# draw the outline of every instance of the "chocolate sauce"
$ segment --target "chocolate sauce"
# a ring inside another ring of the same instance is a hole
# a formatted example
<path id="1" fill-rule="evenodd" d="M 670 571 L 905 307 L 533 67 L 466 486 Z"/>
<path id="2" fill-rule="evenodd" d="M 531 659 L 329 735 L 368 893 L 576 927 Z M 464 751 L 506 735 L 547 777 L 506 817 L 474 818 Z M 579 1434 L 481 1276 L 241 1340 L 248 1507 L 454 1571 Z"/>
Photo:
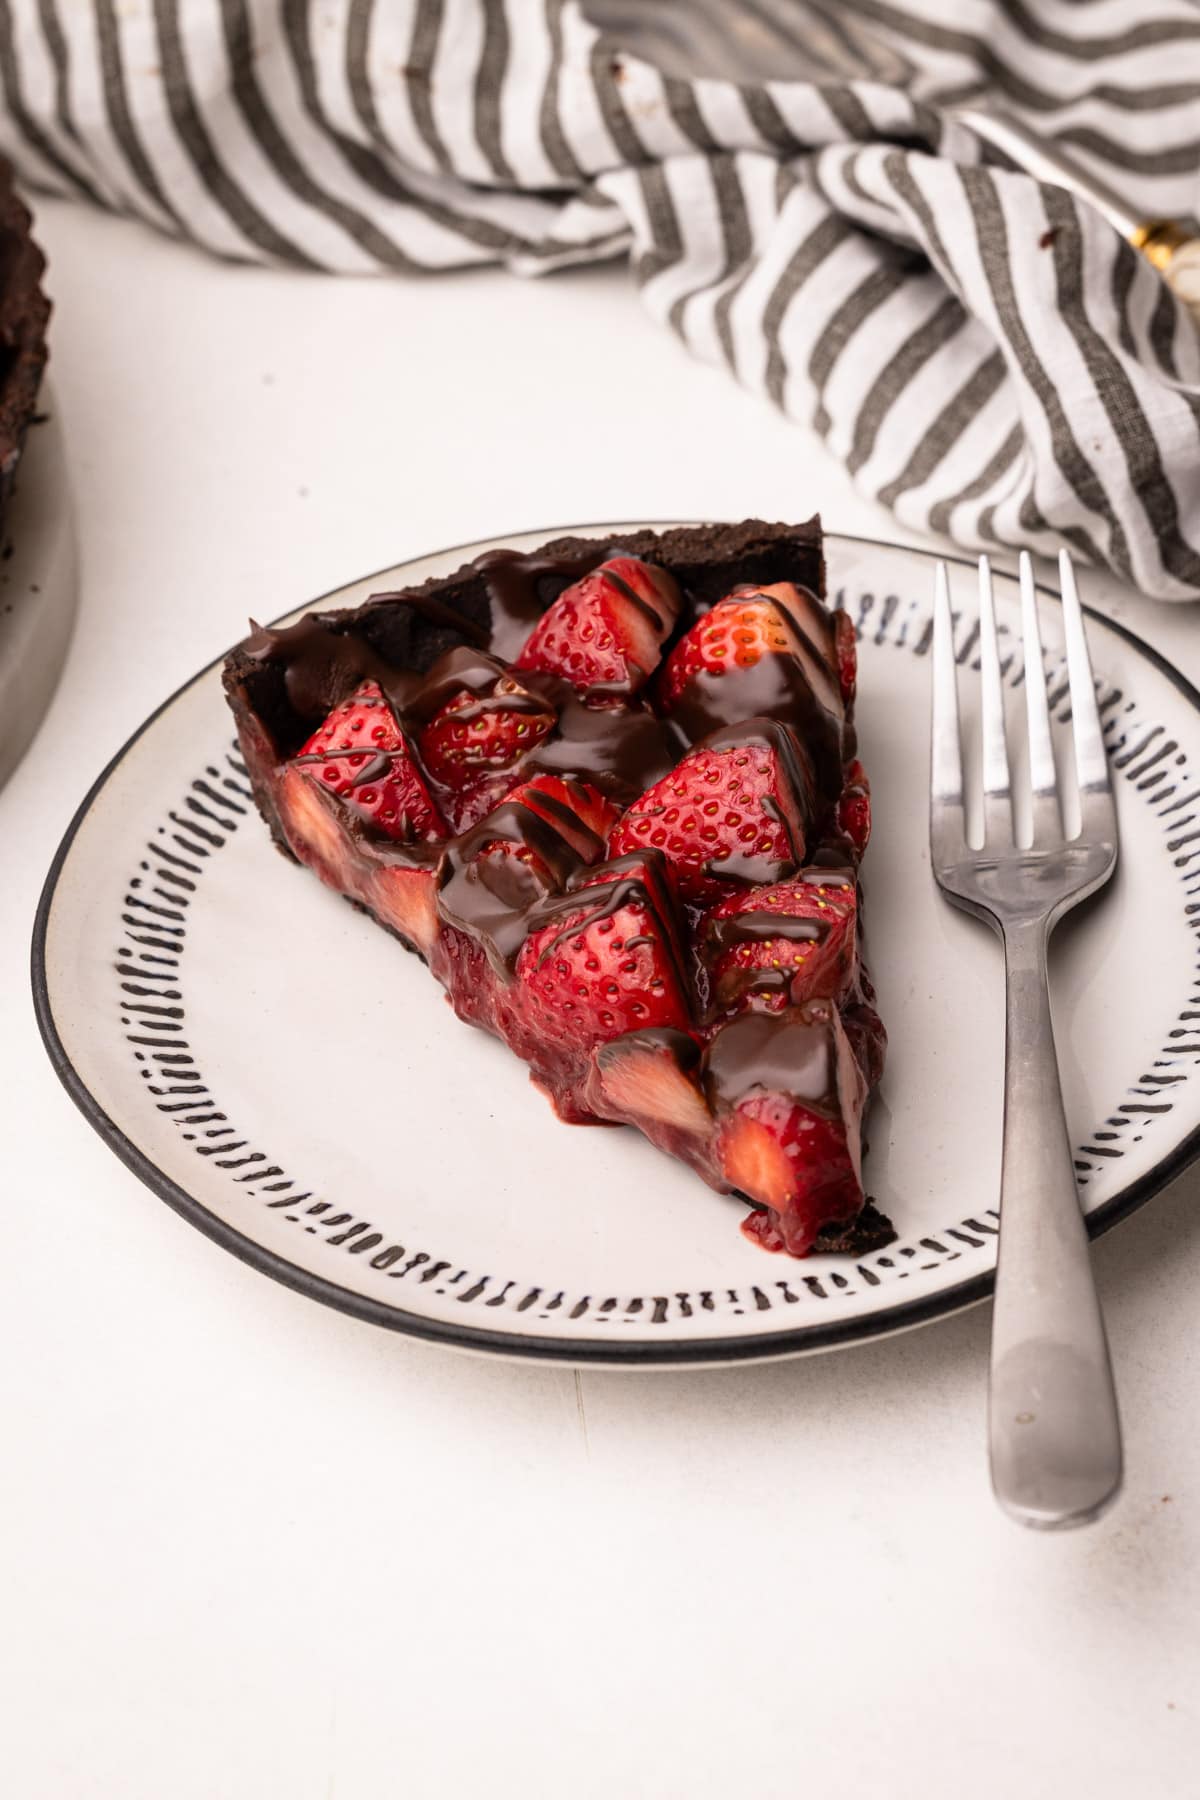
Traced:
<path id="1" fill-rule="evenodd" d="M 350 776 L 350 785 L 353 789 L 381 779 L 392 766 L 392 758 L 387 752 L 378 752 L 360 769 L 352 769 Z M 345 753 L 334 752 L 335 757 Z"/>
<path id="2" fill-rule="evenodd" d="M 532 630 L 560 591 L 615 558 L 643 562 L 602 541 L 568 554 L 529 555 L 505 549 L 485 553 L 473 565 L 483 577 L 491 612 L 491 645 L 501 657 L 514 662 Z M 656 606 L 618 571 L 606 570 L 606 577 L 641 612 L 660 640 L 668 635 L 679 614 L 681 600 L 676 583 L 667 570 L 647 562 L 645 568 L 661 604 Z"/>
<path id="3" fill-rule="evenodd" d="M 748 850 L 734 849 L 724 856 L 708 860 L 702 865 L 704 874 L 714 880 L 752 886 L 772 885 L 788 876 L 795 864 L 795 857 L 782 861 L 769 851 L 756 853 Z"/>
<path id="4" fill-rule="evenodd" d="M 476 559 L 474 567 L 482 575 L 491 610 L 491 646 L 506 662 L 515 660 L 532 630 L 558 592 L 597 567 L 612 552 L 603 541 L 570 555 L 529 555 L 506 549 L 493 550 Z"/>
<path id="5" fill-rule="evenodd" d="M 573 808 L 551 794 L 538 790 L 536 802 L 530 802 L 534 810 L 544 816 L 550 814 L 550 822 L 579 852 L 588 865 L 598 859 L 604 840 L 584 822 Z"/>
<path id="6" fill-rule="evenodd" d="M 828 935 L 829 925 L 827 921 L 792 917 L 770 910 L 742 912 L 718 919 L 710 917 L 704 938 L 714 956 L 720 957 L 743 944 L 772 942 L 778 940 L 790 942 L 821 942 Z"/>
<path id="7" fill-rule="evenodd" d="M 842 1115 L 838 1078 L 838 1053 L 833 1002 L 814 1000 L 793 1011 L 777 1014 L 755 1012 L 743 1014 L 721 1028 L 710 1043 L 704 1059 L 704 1087 L 713 1109 L 731 1109 L 754 1092 L 778 1093 L 797 1100 L 816 1113 L 836 1119 Z"/>
<path id="8" fill-rule="evenodd" d="M 681 1070 L 689 1074 L 699 1067 L 702 1051 L 696 1039 L 681 1029 L 663 1026 L 646 1028 L 625 1034 L 620 1038 L 602 1046 L 596 1051 L 596 1062 L 602 1070 L 621 1060 L 631 1050 L 662 1051 L 669 1055 Z"/>
<path id="9" fill-rule="evenodd" d="M 482 646 L 488 641 L 488 634 L 485 628 L 475 620 L 430 596 L 407 591 L 387 591 L 370 594 L 366 605 L 402 604 L 419 614 L 432 624 L 454 632 Z"/>
<path id="10" fill-rule="evenodd" d="M 323 764 L 350 761 L 352 765 L 355 758 L 366 756 L 369 760 L 360 768 L 352 766 L 346 773 L 350 787 L 354 788 L 382 779 L 392 765 L 395 752 L 381 751 L 371 752 L 365 745 L 348 748 L 332 748 L 317 752 L 300 754 L 290 759 L 295 765 Z"/>
<path id="11" fill-rule="evenodd" d="M 343 621 L 309 613 L 291 626 L 279 628 L 254 627 L 241 649 L 252 659 L 282 664 L 287 701 L 304 722 L 324 717 L 364 680 L 376 681 L 399 717 L 405 715 L 424 686 L 423 678 L 415 671 L 399 668 L 378 653 L 359 631 L 345 628 Z M 366 605 L 403 604 L 438 627 L 483 642 L 487 634 L 475 621 L 428 596 L 398 593 L 373 595 Z"/>
<path id="12" fill-rule="evenodd" d="M 454 722 L 462 724 L 469 724 L 479 719 L 490 716 L 499 709 L 511 714 L 524 714 L 539 717 L 549 717 L 553 724 L 553 715 L 531 694 L 518 690 L 510 692 L 506 690 L 482 696 L 454 708 Z"/>
<path id="13" fill-rule="evenodd" d="M 820 793 L 831 801 L 841 793 L 843 760 L 852 753 L 840 690 L 833 668 L 797 623 L 789 608 L 769 593 L 764 596 L 773 606 L 793 654 L 765 654 L 750 669 L 701 670 L 694 674 L 672 704 L 672 718 L 693 743 L 708 737 L 713 731 L 746 718 L 748 714 L 792 723 L 811 752 Z"/>
<path id="14" fill-rule="evenodd" d="M 436 907 L 441 918 L 480 944 L 497 974 L 508 980 L 529 930 L 529 918 L 539 901 L 562 891 L 571 875 L 586 865 L 586 859 L 554 825 L 521 801 L 506 801 L 478 825 L 446 846 Z M 503 845 L 530 852 L 528 856 L 488 852 Z M 580 821 L 571 813 L 572 830 L 585 831 Z M 548 812 L 556 809 L 548 796 L 539 796 L 539 805 L 546 800 Z"/>
<path id="15" fill-rule="evenodd" d="M 811 860 L 808 866 L 798 871 L 795 878 L 809 884 L 826 887 L 851 888 L 856 887 L 856 878 L 852 864 L 846 859 L 845 849 L 848 845 L 848 839 L 845 845 L 822 845 L 810 854 Z"/>
<path id="16" fill-rule="evenodd" d="M 501 681 L 510 683 L 514 691 L 502 696 L 506 709 L 533 712 L 548 710 L 512 674 L 506 664 L 482 650 L 469 646 L 458 646 L 447 651 L 436 661 L 406 701 L 405 718 L 415 724 L 424 724 L 448 702 L 466 691 L 479 701 L 477 712 L 487 711 L 487 700 Z M 478 715 L 463 707 L 458 715 L 464 719 Z"/>
<path id="17" fill-rule="evenodd" d="M 305 722 L 323 718 L 363 680 L 376 680 L 382 688 L 395 673 L 360 636 L 337 630 L 319 615 L 308 614 L 292 626 L 280 628 L 255 627 L 243 647 L 246 654 L 256 660 L 282 663 L 287 697 L 292 708 Z"/>
<path id="18" fill-rule="evenodd" d="M 534 692 L 543 695 L 559 714 L 558 730 L 535 747 L 522 765 L 522 773 L 543 773 L 585 781 L 626 806 L 674 768 L 687 746 L 671 721 L 658 718 L 643 701 L 635 699 L 623 707 L 587 705 L 568 684 L 551 675 L 523 676 Z"/>
<path id="19" fill-rule="evenodd" d="M 383 866 L 412 870 L 437 870 L 444 856 L 447 845 L 439 841 L 428 839 L 408 841 L 382 839 L 360 831 L 360 839 L 368 842 L 373 859 Z"/>

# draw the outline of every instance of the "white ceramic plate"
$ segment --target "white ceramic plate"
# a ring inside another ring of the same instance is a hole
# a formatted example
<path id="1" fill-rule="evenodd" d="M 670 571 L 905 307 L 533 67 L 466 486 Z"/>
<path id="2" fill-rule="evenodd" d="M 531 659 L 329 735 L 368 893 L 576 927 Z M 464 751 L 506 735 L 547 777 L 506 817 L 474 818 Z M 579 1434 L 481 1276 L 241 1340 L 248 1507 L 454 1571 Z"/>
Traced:
<path id="1" fill-rule="evenodd" d="M 584 1363 L 704 1363 L 805 1352 L 897 1330 L 981 1299 L 994 1272 L 1003 1028 L 1000 954 L 989 933 L 938 897 L 928 869 L 926 777 L 931 557 L 909 550 L 831 536 L 827 543 L 830 589 L 860 625 L 860 742 L 874 787 L 875 835 L 866 863 L 868 953 L 891 1038 L 888 1070 L 869 1127 L 868 1186 L 901 1235 L 884 1253 L 794 1261 L 765 1254 L 739 1234 L 741 1210 L 630 1131 L 563 1126 L 504 1047 L 456 1021 L 426 970 L 383 932 L 274 851 L 248 797 L 215 662 L 165 703 L 102 773 L 71 826 L 47 879 L 34 937 L 34 986 L 41 1031 L 65 1086 L 106 1141 L 153 1190 L 226 1248 L 298 1290 L 383 1325 L 465 1347 Z M 1200 697 L 1178 673 L 1125 632 L 1094 615 L 1089 630 L 1118 790 L 1122 851 L 1115 883 L 1059 931 L 1052 959 L 1058 1041 L 1083 1201 L 1093 1231 L 1112 1223 L 1163 1185 L 1200 1147 L 1200 1022 L 1195 943 L 1200 902 L 1200 804 L 1193 753 Z M 491 544 L 466 545 L 379 573 L 315 604 L 341 607 L 454 568 Z M 972 571 L 955 572 L 959 661 L 969 669 L 977 634 Z M 1015 583 L 998 582 L 1010 688 L 1021 682 Z M 1045 607 L 1048 661 L 1057 661 L 1058 609 Z M 504 541 L 524 549 L 557 534 L 545 530 Z M 579 530 L 620 539 L 622 524 Z"/>

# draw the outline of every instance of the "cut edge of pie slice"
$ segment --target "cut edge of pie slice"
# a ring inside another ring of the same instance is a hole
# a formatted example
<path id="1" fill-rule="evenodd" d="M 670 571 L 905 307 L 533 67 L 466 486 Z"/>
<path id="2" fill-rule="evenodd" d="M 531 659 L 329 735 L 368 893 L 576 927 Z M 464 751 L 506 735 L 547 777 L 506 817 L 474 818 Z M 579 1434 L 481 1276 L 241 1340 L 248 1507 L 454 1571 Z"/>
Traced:
<path id="1" fill-rule="evenodd" d="M 278 846 L 423 956 L 460 1018 L 504 1039 L 567 1122 L 633 1125 L 717 1189 L 750 1202 L 741 1229 L 764 1248 L 802 1257 L 815 1249 L 863 1254 L 895 1236 L 862 1187 L 862 1110 L 882 1071 L 886 1040 L 862 957 L 860 865 L 870 831 L 870 794 L 854 735 L 855 635 L 846 613 L 826 607 L 820 521 L 792 526 L 755 522 L 627 533 L 618 540 L 559 538 L 530 553 L 493 550 L 449 576 L 277 629 L 258 628 L 227 657 L 223 676 L 255 798 Z"/>

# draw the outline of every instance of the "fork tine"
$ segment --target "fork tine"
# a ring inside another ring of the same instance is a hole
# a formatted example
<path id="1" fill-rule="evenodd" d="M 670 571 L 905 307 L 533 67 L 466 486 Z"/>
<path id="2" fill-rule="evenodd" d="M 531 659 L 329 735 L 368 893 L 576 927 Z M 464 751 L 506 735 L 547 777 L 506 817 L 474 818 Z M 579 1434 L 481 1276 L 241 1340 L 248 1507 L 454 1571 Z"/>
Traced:
<path id="1" fill-rule="evenodd" d="M 947 564 L 940 560 L 936 566 L 932 668 L 931 793 L 931 839 L 935 863 L 944 862 L 965 849 L 962 770 L 956 671 Z"/>
<path id="2" fill-rule="evenodd" d="M 1058 556 L 1077 774 L 1082 802 L 1089 793 L 1111 795 L 1110 779 L 1082 613 L 1072 562 L 1065 549 Z"/>
<path id="3" fill-rule="evenodd" d="M 1057 774 L 1050 725 L 1036 588 L 1029 552 L 1022 551 L 1019 560 L 1027 719 L 1033 820 L 1033 842 L 1061 841 L 1062 828 L 1057 789 Z"/>
<path id="4" fill-rule="evenodd" d="M 1002 681 L 997 640 L 991 573 L 988 558 L 984 555 L 979 558 L 979 580 L 982 742 L 982 765 L 984 800 L 985 844 L 992 844 L 998 834 L 1012 841 L 1011 791 L 1006 739 Z"/>

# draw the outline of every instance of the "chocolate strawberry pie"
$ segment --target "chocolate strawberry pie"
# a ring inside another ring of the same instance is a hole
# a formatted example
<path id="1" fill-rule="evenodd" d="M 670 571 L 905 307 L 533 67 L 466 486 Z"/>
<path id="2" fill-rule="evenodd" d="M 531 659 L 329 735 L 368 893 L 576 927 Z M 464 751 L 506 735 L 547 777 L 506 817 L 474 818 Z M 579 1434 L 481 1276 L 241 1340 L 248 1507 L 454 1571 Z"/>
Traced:
<path id="1" fill-rule="evenodd" d="M 814 1248 L 862 1251 L 890 1240 L 890 1227 L 863 1195 L 862 1108 L 882 1069 L 886 1039 L 861 957 L 860 863 L 870 831 L 870 790 L 854 744 L 855 636 L 847 615 L 824 606 L 821 531 L 817 520 L 795 527 L 758 523 L 626 534 L 619 542 L 560 539 L 531 554 L 495 550 L 451 576 L 279 629 L 258 629 L 227 658 L 225 682 L 257 802 L 279 846 L 423 956 L 460 1018 L 503 1037 L 566 1122 L 631 1124 L 718 1189 L 751 1203 L 741 1229 L 765 1248 L 802 1257 Z"/>

